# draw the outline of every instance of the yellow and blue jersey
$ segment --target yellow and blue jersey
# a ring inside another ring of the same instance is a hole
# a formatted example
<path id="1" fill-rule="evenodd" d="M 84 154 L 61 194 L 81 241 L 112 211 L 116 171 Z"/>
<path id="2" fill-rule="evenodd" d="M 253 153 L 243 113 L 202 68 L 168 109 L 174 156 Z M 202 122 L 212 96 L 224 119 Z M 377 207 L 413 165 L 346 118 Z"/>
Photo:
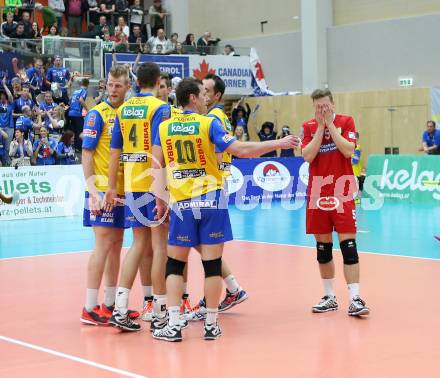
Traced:
<path id="1" fill-rule="evenodd" d="M 222 125 L 216 118 L 208 117 L 190 111 L 186 111 L 179 115 L 174 117 L 160 124 L 158 133 L 154 141 L 154 145 L 161 146 L 165 160 L 167 176 L 167 181 L 171 202 L 176 202 L 198 197 L 212 191 L 223 189 L 223 178 L 222 173 L 218 168 L 216 152 L 223 152 L 236 139 L 227 134 Z"/>
<path id="2" fill-rule="evenodd" d="M 171 107 L 171 117 L 173 117 L 179 115 L 183 113 L 183 110 L 173 105 Z"/>
<path id="3" fill-rule="evenodd" d="M 151 191 L 152 178 L 150 171 L 152 164 L 152 145 L 158 131 L 159 124 L 170 117 L 170 106 L 150 93 L 141 93 L 136 96 L 131 98 L 122 104 L 118 110 L 111 142 L 111 147 L 122 150 L 121 157 L 121 161 L 124 165 L 124 180 L 125 192 L 147 193 Z"/>
<path id="4" fill-rule="evenodd" d="M 70 103 L 69 108 L 69 116 L 74 117 L 81 117 L 82 113 L 83 107 L 80 101 L 81 99 L 85 100 L 87 97 L 87 93 L 88 95 L 87 89 L 83 87 L 81 87 L 73 92 Z"/>
<path id="5" fill-rule="evenodd" d="M 221 124 L 225 130 L 228 135 L 233 136 L 233 131 L 232 126 L 227 116 L 224 111 L 224 106 L 220 105 L 217 105 L 210 110 L 207 115 L 208 117 L 212 117 L 218 120 Z M 224 178 L 230 175 L 231 166 L 232 160 L 232 155 L 227 152 L 223 152 L 222 156 L 222 160 L 219 165 L 219 169 L 223 172 Z"/>
<path id="6" fill-rule="evenodd" d="M 361 145 L 356 144 L 354 152 L 352 156 L 352 164 L 353 172 L 354 176 L 358 177 L 361 176 L 362 168 L 363 164 L 362 157 L 362 150 L 360 146 Z"/>
<path id="7" fill-rule="evenodd" d="M 108 175 L 110 151 L 110 144 L 112 136 L 117 109 L 111 106 L 109 102 L 106 101 L 99 104 L 89 111 L 84 121 L 83 136 L 83 148 L 94 150 L 93 160 L 95 176 L 95 185 L 99 192 L 105 192 L 108 188 Z M 123 196 L 124 192 L 123 166 L 120 165 L 117 178 L 117 193 Z"/>

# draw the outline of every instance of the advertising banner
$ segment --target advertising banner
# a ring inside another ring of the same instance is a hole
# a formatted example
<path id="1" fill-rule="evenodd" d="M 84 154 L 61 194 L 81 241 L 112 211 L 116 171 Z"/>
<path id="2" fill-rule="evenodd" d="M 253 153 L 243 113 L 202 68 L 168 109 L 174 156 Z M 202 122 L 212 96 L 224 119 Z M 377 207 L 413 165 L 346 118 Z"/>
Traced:
<path id="1" fill-rule="evenodd" d="M 15 192 L 20 195 L 16 203 L 8 205 L 0 202 L 0 221 L 22 219 L 26 219 L 50 217 L 70 216 L 82 214 L 84 205 L 84 179 L 81 165 L 71 165 L 67 166 L 36 166 L 13 168 L 0 168 L 0 190 L 4 195 L 11 196 Z"/>
<path id="2" fill-rule="evenodd" d="M 211 55 L 204 56 L 196 55 L 149 55 L 143 54 L 140 60 L 142 62 L 155 62 L 160 66 L 161 70 L 169 74 L 174 77 L 179 77 L 183 78 L 192 76 L 201 79 L 205 78 L 208 73 L 219 75 L 225 82 L 227 95 L 248 95 L 253 93 L 252 82 L 252 73 L 249 56 L 233 56 Z M 116 61 L 121 64 L 125 63 L 134 64 L 137 54 L 119 53 L 116 56 Z M 112 64 L 112 54 L 108 53 L 105 56 L 105 67 L 106 77 Z"/>
<path id="3" fill-rule="evenodd" d="M 368 160 L 367 178 L 368 186 L 367 190 L 364 189 L 363 196 L 376 199 L 381 198 L 387 201 L 404 201 L 410 203 L 425 203 L 440 204 L 440 156 L 424 156 L 398 155 L 394 156 L 390 155 L 371 155 Z"/>
<path id="4" fill-rule="evenodd" d="M 229 204 L 234 204 L 239 208 L 257 204 L 270 205 L 274 201 L 279 201 L 299 208 L 304 204 L 308 180 L 308 163 L 301 157 L 293 158 L 267 158 L 245 159 L 234 159 L 231 168 L 231 175 L 227 180 L 227 188 L 230 195 L 229 200 Z"/>

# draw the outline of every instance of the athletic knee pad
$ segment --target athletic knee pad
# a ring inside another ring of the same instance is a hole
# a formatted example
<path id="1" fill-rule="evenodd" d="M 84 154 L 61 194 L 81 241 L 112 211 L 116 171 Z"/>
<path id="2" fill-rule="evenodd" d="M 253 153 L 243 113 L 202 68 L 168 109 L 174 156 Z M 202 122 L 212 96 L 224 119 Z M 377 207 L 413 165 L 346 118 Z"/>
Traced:
<path id="1" fill-rule="evenodd" d="M 166 278 L 170 275 L 174 275 L 183 276 L 184 269 L 186 264 L 186 262 L 178 260 L 168 257 L 166 265 Z"/>
<path id="2" fill-rule="evenodd" d="M 320 264 L 324 264 L 328 263 L 333 260 L 332 251 L 333 243 L 327 243 L 317 242 L 317 260 Z"/>
<path id="3" fill-rule="evenodd" d="M 359 260 L 358 257 L 357 247 L 355 239 L 348 239 L 341 242 L 340 243 L 340 248 L 342 253 L 344 265 L 352 265 L 357 264 Z"/>
<path id="4" fill-rule="evenodd" d="M 213 260 L 202 260 L 202 262 L 205 274 L 205 278 L 217 276 L 221 276 L 222 274 L 222 259 L 220 256 L 220 258 Z"/>

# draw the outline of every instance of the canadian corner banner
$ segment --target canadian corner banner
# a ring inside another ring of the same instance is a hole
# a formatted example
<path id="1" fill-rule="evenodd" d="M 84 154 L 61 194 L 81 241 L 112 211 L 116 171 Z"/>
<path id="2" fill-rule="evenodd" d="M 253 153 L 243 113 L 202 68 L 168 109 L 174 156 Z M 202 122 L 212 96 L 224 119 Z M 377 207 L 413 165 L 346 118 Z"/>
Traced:
<path id="1" fill-rule="evenodd" d="M 162 71 L 166 72 L 174 77 L 179 77 L 183 78 L 192 76 L 201 79 L 205 78 L 208 73 L 219 75 L 226 83 L 226 95 L 249 95 L 253 93 L 251 64 L 249 56 L 235 56 L 209 55 L 205 56 L 193 55 L 142 55 L 140 61 L 143 62 L 153 62 L 158 64 Z M 133 65 L 136 59 L 137 54 L 120 53 L 116 55 L 116 61 L 121 64 L 126 63 Z M 112 65 L 112 54 L 106 52 L 105 57 L 105 67 L 106 77 Z"/>
<path id="2" fill-rule="evenodd" d="M 234 159 L 231 168 L 231 174 L 227 180 L 227 190 L 229 194 L 229 204 L 233 204 L 239 208 L 253 207 L 259 204 L 270 206 L 273 201 L 281 201 L 282 205 L 289 209 L 294 209 L 302 207 L 305 202 L 307 189 L 309 164 L 301 157 L 293 158 L 266 158 L 244 159 Z"/>
<path id="3" fill-rule="evenodd" d="M 404 201 L 408 203 L 415 203 L 440 204 L 440 155 L 427 156 L 395 155 L 370 155 L 368 162 L 367 176 L 364 185 L 363 197 L 368 197 L 376 200 L 396 202 L 399 201 Z"/>
<path id="4" fill-rule="evenodd" d="M 82 214 L 84 206 L 84 179 L 81 165 L 71 165 L 67 166 L 37 166 L 13 168 L 0 168 L 0 190 L 4 195 L 11 196 L 16 191 L 19 195 L 17 202 L 10 205 L 5 204 L 0 201 L 0 221 L 22 219 L 42 218 L 49 217 L 72 216 Z"/>

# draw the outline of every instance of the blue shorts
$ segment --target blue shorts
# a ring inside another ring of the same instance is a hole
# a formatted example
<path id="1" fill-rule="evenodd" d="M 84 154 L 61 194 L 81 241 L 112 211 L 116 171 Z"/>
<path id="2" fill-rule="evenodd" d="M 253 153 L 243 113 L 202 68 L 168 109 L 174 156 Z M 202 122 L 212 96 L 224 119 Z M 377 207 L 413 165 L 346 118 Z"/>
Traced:
<path id="1" fill-rule="evenodd" d="M 106 227 L 125 228 L 125 206 L 122 204 L 115 206 L 111 212 L 104 212 L 100 215 L 91 215 L 88 204 L 89 192 L 85 192 L 85 202 L 83 216 L 83 226 L 87 227 L 100 226 Z M 100 192 L 100 196 L 104 197 L 104 193 Z"/>
<path id="2" fill-rule="evenodd" d="M 146 192 L 147 193 L 139 192 L 126 192 L 125 201 L 126 208 L 125 219 L 125 223 L 126 227 L 134 228 L 143 227 L 149 227 L 159 223 L 154 220 L 155 215 L 153 211 L 156 205 L 155 197 L 152 193 Z"/>
<path id="3" fill-rule="evenodd" d="M 228 209 L 225 194 L 222 190 L 218 190 L 193 199 L 181 201 L 173 204 L 170 216 L 169 236 L 168 243 L 170 245 L 186 247 L 193 247 L 202 244 L 220 244 L 234 239 L 233 238 Z"/>

